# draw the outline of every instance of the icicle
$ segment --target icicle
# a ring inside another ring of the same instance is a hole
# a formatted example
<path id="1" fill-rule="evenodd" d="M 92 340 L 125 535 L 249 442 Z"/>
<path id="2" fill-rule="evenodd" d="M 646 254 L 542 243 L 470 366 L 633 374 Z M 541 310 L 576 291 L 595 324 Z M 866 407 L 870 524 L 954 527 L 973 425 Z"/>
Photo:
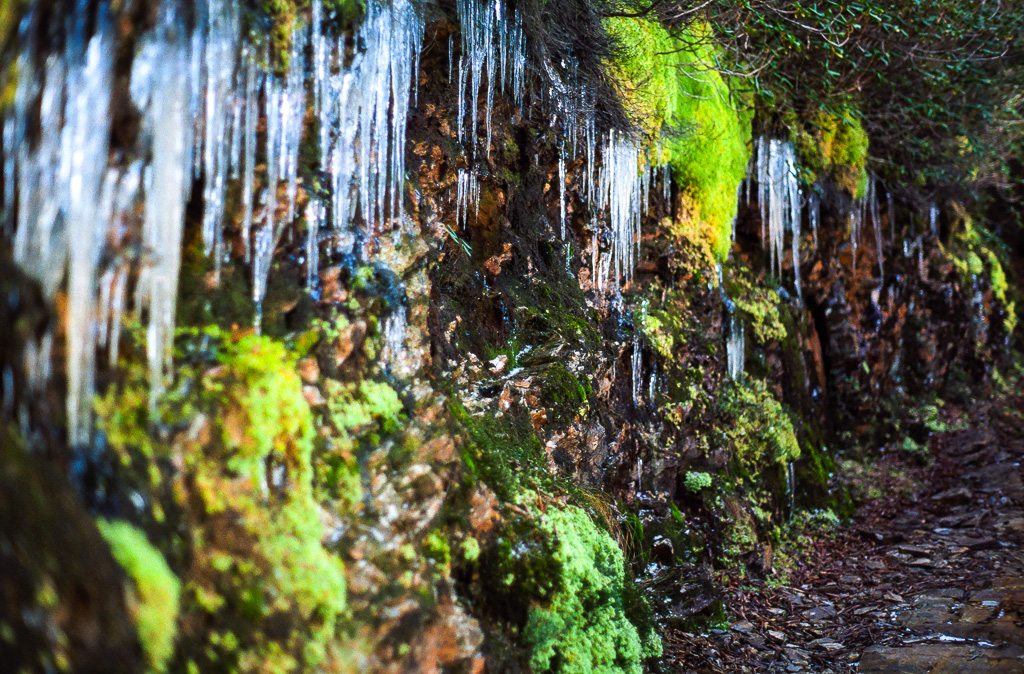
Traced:
<path id="1" fill-rule="evenodd" d="M 602 151 L 602 165 L 598 173 L 597 193 L 599 210 L 607 211 L 609 220 L 610 248 L 607 255 L 601 257 L 600 270 L 595 268 L 599 290 L 604 290 L 606 285 L 614 280 L 615 288 L 631 282 L 633 270 L 639 259 L 640 220 L 647 207 L 650 171 L 642 152 L 637 144 L 613 130 L 605 140 Z"/>
<path id="2" fill-rule="evenodd" d="M 269 75 L 264 76 L 263 86 L 265 99 L 267 175 L 266 204 L 261 222 L 253 238 L 253 299 L 259 305 L 264 297 L 274 251 L 282 233 L 294 220 L 297 189 L 297 171 L 305 108 L 305 91 L 303 73 L 303 56 L 306 34 L 305 30 L 294 30 L 292 36 L 292 44 L 289 69 L 283 81 Z M 280 181 L 285 183 L 286 208 L 284 218 L 279 220 L 278 190 Z"/>
<path id="3" fill-rule="evenodd" d="M 809 219 L 812 229 L 814 246 L 816 251 L 818 247 L 818 233 L 820 222 L 821 203 L 819 194 L 813 190 L 808 197 L 808 203 Z"/>
<path id="4" fill-rule="evenodd" d="M 791 143 L 761 136 L 756 143 L 756 175 L 762 223 L 762 240 L 767 242 L 771 272 L 780 278 L 784 255 L 784 239 L 786 230 L 790 230 L 797 241 L 793 243 L 795 273 L 798 293 L 800 292 L 799 281 L 799 253 L 798 242 L 800 234 L 800 207 L 801 201 L 795 152 Z"/>
<path id="5" fill-rule="evenodd" d="M 311 37 L 313 43 L 315 104 L 320 130 L 321 164 L 330 177 L 332 194 L 331 217 L 336 229 L 346 227 L 360 215 L 367 225 L 364 254 L 371 248 L 374 234 L 383 228 L 386 216 L 398 219 L 405 176 L 405 144 L 407 120 L 423 31 L 423 19 L 410 0 L 395 0 L 388 4 L 373 3 L 352 44 L 315 31 Z M 344 65 L 349 51 L 354 51 L 349 65 Z M 314 11 L 320 13 L 320 0 L 315 0 Z"/>
<path id="6" fill-rule="evenodd" d="M 635 405 L 639 406 L 642 401 L 642 344 L 640 330 L 636 329 L 634 333 L 631 358 L 632 392 L 632 398 Z"/>
<path id="7" fill-rule="evenodd" d="M 465 228 L 468 222 L 468 215 L 471 208 L 475 209 L 474 218 L 478 213 L 480 188 L 477 175 L 473 170 L 457 169 L 456 222 L 460 230 Z"/>
<path id="8" fill-rule="evenodd" d="M 238 133 L 235 124 L 240 108 L 233 95 L 239 55 L 239 21 L 236 3 L 219 0 L 211 0 L 196 6 L 206 9 L 205 26 L 205 48 L 203 52 L 203 71 L 205 78 L 204 104 L 205 109 L 203 141 L 201 152 L 204 180 L 204 192 L 203 239 L 207 255 L 213 255 L 218 272 L 221 260 L 223 214 L 227 181 L 232 168 L 233 137 Z"/>
<path id="9" fill-rule="evenodd" d="M 865 197 L 867 204 L 867 209 L 872 220 L 874 231 L 878 260 L 880 280 L 884 280 L 883 242 L 882 240 L 880 208 L 877 196 L 877 179 L 873 176 L 869 176 L 868 184 Z"/>
<path id="10" fill-rule="evenodd" d="M 319 299 L 319 260 L 320 256 L 319 239 L 320 225 L 323 219 L 324 207 L 318 199 L 309 199 L 306 208 L 305 219 L 307 227 L 306 259 L 307 273 L 307 288 L 315 297 Z"/>
<path id="11" fill-rule="evenodd" d="M 563 241 L 565 239 L 566 223 L 566 150 L 564 140 L 559 146 L 558 172 L 559 178 L 558 188 L 559 190 L 559 219 L 560 235 Z"/>
<path id="12" fill-rule="evenodd" d="M 388 363 L 394 368 L 398 368 L 407 357 L 406 341 L 407 325 L 407 308 L 403 305 L 394 309 L 385 320 L 383 331 L 384 337 L 383 360 Z"/>
<path id="13" fill-rule="evenodd" d="M 887 190 L 886 196 L 888 216 L 890 227 L 890 239 L 895 243 L 895 207 L 892 195 Z"/>
<path id="14" fill-rule="evenodd" d="M 114 53 L 108 6 L 104 2 L 97 8 L 94 35 L 87 40 L 88 11 L 82 6 L 68 20 L 63 53 L 51 55 L 39 71 L 34 65 L 35 35 L 40 17 L 32 11 L 21 26 L 22 45 L 13 110 L 4 123 L 4 200 L 9 216 L 6 230 L 14 234 L 13 249 L 15 261 L 41 284 L 46 298 L 53 298 L 66 275 L 68 280 L 67 343 L 67 406 L 69 443 L 75 446 L 88 445 L 94 383 L 97 310 L 100 298 L 100 265 L 114 199 L 112 183 L 116 181 L 116 173 L 107 171 L 110 102 Z M 49 360 L 53 335 L 30 348 L 27 360 L 30 385 L 44 385 L 49 379 Z M 30 129 L 38 129 L 38 138 L 33 144 Z"/>
<path id="15" fill-rule="evenodd" d="M 189 45 L 169 8 L 164 8 L 155 36 L 145 42 L 133 65 L 131 84 L 133 98 L 143 115 L 143 128 L 148 140 L 151 156 L 144 181 L 145 205 L 141 243 L 150 256 L 140 271 L 136 294 L 136 305 L 148 308 L 149 318 L 146 347 L 150 373 L 150 401 L 153 406 L 164 391 L 164 376 L 170 365 L 185 208 L 191 185 L 192 150 L 195 142 L 191 132 L 196 110 L 190 108 L 192 86 L 190 64 L 192 56 Z"/>
<path id="16" fill-rule="evenodd" d="M 727 369 L 730 379 L 737 380 L 742 376 L 744 370 L 745 348 L 745 342 L 744 325 L 739 312 L 733 309 L 730 316 L 729 331 L 726 344 L 727 360 Z"/>
<path id="17" fill-rule="evenodd" d="M 519 10 L 507 11 L 502 0 L 457 0 L 456 7 L 461 27 L 461 51 L 457 84 L 459 141 L 471 143 L 471 148 L 475 153 L 477 113 L 482 89 L 485 96 L 485 135 L 486 150 L 489 157 L 492 135 L 492 112 L 495 90 L 499 88 L 510 95 L 521 111 L 525 93 L 525 35 Z"/>

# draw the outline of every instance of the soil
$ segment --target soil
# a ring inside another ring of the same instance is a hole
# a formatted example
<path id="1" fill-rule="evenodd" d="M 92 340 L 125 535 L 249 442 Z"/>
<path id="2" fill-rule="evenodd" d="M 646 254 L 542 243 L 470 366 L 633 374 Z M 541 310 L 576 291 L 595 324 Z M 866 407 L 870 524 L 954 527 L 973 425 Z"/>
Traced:
<path id="1" fill-rule="evenodd" d="M 1024 397 L 1011 397 L 965 410 L 945 409 L 951 430 L 931 434 L 928 460 L 915 462 L 905 455 L 888 455 L 859 476 L 853 487 L 871 493 L 851 521 L 831 530 L 805 529 L 791 555 L 792 567 L 784 583 L 732 578 L 724 602 L 730 613 L 727 627 L 698 634 L 680 631 L 667 635 L 666 648 L 672 668 L 689 672 L 975 672 L 1024 672 L 1024 487 L 1021 464 L 1024 453 Z"/>

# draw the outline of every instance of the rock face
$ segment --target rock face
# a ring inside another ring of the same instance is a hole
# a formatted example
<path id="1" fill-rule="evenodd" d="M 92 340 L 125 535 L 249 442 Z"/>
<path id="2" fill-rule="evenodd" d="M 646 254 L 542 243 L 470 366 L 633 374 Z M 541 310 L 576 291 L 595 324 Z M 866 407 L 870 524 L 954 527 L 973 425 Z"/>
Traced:
<path id="1" fill-rule="evenodd" d="M 692 55 L 653 20 L 606 21 L 596 3 L 372 3 L 364 10 L 348 2 L 198 3 L 181 16 L 169 0 L 71 8 L 44 2 L 30 8 L 10 48 L 23 55 L 5 148 L 5 203 L 18 212 L 0 239 L 3 440 L 30 446 L 3 455 L 4 538 L 12 582 L 0 584 L 12 612 L 0 641 L 16 645 L 5 662 L 86 670 L 109 659 L 134 672 L 145 665 L 135 634 L 140 615 L 91 519 L 100 515 L 130 521 L 144 532 L 183 587 L 171 656 L 148 665 L 175 671 L 637 671 L 662 653 L 658 633 L 720 611 L 716 572 L 771 577 L 785 524 L 806 508 L 846 514 L 851 504 L 837 476 L 837 452 L 921 451 L 941 421 L 924 401 L 985 391 L 1006 367 L 1015 318 L 1000 257 L 957 202 L 944 205 L 942 230 L 932 229 L 909 188 L 883 200 L 853 199 L 867 151 L 800 185 L 793 146 L 767 135 L 757 146 L 784 148 L 781 173 L 755 163 L 739 191 L 753 142 L 750 115 L 723 103 L 728 87 L 718 75 L 691 92 L 676 75 Z M 43 103 L 56 100 L 113 106 L 95 135 L 79 107 L 52 110 Z M 950 491 L 935 502 L 954 506 L 974 494 Z M 74 196 L 81 180 L 93 187 L 95 204 Z M 824 606 L 810 608 L 809 621 L 833 618 Z M 52 14 L 73 28 L 46 31 Z M 798 665 L 810 657 L 794 646 L 787 657 Z"/>

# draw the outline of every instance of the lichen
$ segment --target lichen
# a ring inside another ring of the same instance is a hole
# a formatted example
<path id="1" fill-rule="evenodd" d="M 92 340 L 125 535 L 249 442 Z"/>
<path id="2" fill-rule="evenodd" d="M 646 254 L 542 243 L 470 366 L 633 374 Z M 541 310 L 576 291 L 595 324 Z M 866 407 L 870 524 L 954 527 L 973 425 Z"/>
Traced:
<path id="1" fill-rule="evenodd" d="M 530 650 L 530 667 L 537 672 L 551 671 L 566 674 L 589 672 L 618 672 L 641 673 L 643 659 L 661 655 L 661 642 L 653 631 L 641 635 L 624 610 L 626 580 L 623 553 L 609 534 L 596 526 L 584 510 L 576 507 L 564 509 L 548 509 L 541 519 L 540 527 L 555 537 L 554 557 L 561 565 L 559 590 L 547 605 L 531 608 L 522 639 Z"/>
<path id="2" fill-rule="evenodd" d="M 154 671 L 163 671 L 174 650 L 177 620 L 179 611 L 180 583 L 162 555 L 148 540 L 142 531 L 124 521 L 111 521 L 99 519 L 96 524 L 108 544 L 114 557 L 132 580 L 134 587 L 134 602 L 130 602 L 130 607 L 133 612 L 139 640 L 147 655 L 149 663 Z"/>
<path id="3" fill-rule="evenodd" d="M 745 175 L 750 155 L 751 111 L 741 95 L 722 77 L 719 66 L 721 55 L 710 40 L 710 28 L 700 23 L 692 24 L 682 38 L 673 37 L 663 26 L 653 20 L 617 17 L 606 20 L 606 28 L 624 45 L 626 56 L 610 68 L 627 109 L 649 139 L 656 142 L 660 151 L 652 150 L 653 164 L 670 164 L 674 177 L 696 206 L 694 233 L 705 237 L 719 261 L 728 256 L 733 221 L 737 211 L 737 191 Z"/>

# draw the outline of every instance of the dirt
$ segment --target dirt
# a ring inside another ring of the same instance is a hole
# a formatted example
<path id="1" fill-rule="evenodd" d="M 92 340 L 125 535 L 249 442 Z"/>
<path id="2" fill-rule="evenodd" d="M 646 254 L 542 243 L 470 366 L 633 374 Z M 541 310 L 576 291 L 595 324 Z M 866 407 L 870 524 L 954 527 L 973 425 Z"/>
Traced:
<path id="1" fill-rule="evenodd" d="M 767 581 L 733 578 L 724 601 L 729 613 L 727 627 L 701 632 L 674 632 L 665 640 L 672 668 L 689 672 L 955 672 L 1024 672 L 1024 485 L 1021 464 L 1024 453 L 1024 397 L 1010 397 L 966 410 L 946 409 L 946 418 L 955 429 L 932 434 L 926 466 L 897 454 L 883 457 L 857 479 L 876 487 L 852 520 L 832 529 L 806 529 L 792 555 L 792 569 Z"/>

